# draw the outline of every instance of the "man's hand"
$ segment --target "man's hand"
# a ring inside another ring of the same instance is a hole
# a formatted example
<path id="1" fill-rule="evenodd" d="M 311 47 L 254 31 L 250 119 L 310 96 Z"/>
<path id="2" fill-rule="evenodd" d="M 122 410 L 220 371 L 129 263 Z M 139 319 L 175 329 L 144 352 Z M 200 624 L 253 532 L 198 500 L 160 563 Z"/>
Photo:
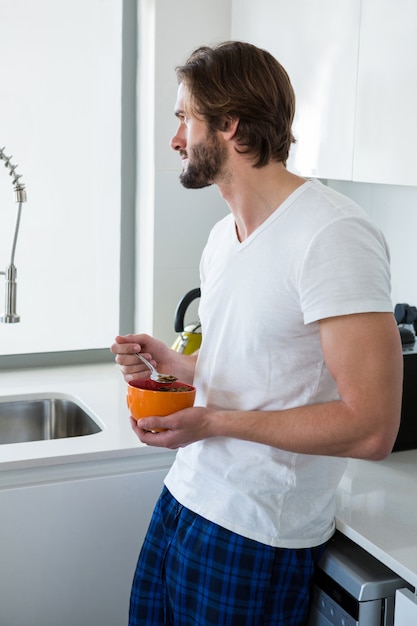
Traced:
<path id="1" fill-rule="evenodd" d="M 131 422 L 132 428 L 140 440 L 144 443 L 152 446 L 176 449 L 186 446 L 193 442 L 211 437 L 212 433 L 210 427 L 210 410 L 203 407 L 192 407 L 177 412 L 167 416 L 152 416 L 141 419 L 137 421 L 131 416 Z M 159 432 L 151 432 L 159 429 L 165 429 Z"/>

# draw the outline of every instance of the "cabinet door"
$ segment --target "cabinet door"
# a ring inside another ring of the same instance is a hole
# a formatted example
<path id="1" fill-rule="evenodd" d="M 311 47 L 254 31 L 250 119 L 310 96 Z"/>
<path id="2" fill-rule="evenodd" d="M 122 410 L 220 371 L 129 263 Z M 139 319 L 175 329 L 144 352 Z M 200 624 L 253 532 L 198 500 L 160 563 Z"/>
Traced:
<path id="1" fill-rule="evenodd" d="M 123 626 L 127 623 L 130 589 L 138 554 L 157 498 L 160 492 L 167 469 L 149 471 L 4 489 L 0 489 L 0 625 L 5 626 Z"/>
<path id="2" fill-rule="evenodd" d="M 413 624 L 417 624 L 417 596 L 407 589 L 401 589 L 396 592 L 395 602 L 394 625 L 397 626 L 409 626 Z"/>
<path id="3" fill-rule="evenodd" d="M 270 51 L 282 64 L 288 72 L 296 94 L 297 104 L 294 131 L 297 143 L 292 149 L 288 165 L 289 169 L 302 175 L 351 180 L 352 174 L 354 123 L 359 36 L 360 0 L 316 0 L 310 3 L 303 0 L 232 0 L 232 38 L 246 40 Z"/>
<path id="4" fill-rule="evenodd" d="M 353 179 L 357 181 L 406 185 L 417 185 L 417 4 L 415 0 L 363 0 L 361 23 L 360 50 L 358 77 L 357 112 Z"/>

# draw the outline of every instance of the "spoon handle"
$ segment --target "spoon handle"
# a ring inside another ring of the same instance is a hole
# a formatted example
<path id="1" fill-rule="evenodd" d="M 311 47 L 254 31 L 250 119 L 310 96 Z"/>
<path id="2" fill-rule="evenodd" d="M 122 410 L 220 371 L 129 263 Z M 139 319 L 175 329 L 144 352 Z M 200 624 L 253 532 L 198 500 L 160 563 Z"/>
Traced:
<path id="1" fill-rule="evenodd" d="M 136 356 L 149 368 L 151 372 L 150 377 L 153 381 L 163 384 L 169 384 L 176 381 L 178 379 L 174 376 L 169 374 L 164 374 L 160 373 L 152 366 L 150 362 L 145 359 L 140 353 L 135 353 Z"/>
<path id="2" fill-rule="evenodd" d="M 152 373 L 156 373 L 156 369 L 152 366 L 152 364 L 139 353 L 135 353 L 136 356 L 148 367 L 151 372 Z"/>

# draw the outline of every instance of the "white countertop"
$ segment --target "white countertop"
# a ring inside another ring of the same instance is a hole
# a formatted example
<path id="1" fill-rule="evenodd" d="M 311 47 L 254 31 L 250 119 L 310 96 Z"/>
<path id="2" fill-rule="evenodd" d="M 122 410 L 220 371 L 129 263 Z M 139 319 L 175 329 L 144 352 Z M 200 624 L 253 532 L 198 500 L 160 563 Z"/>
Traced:
<path id="1" fill-rule="evenodd" d="M 54 465 L 134 455 L 145 455 L 157 453 L 159 449 L 143 446 L 131 429 L 126 401 L 126 384 L 121 375 L 119 368 L 113 363 L 106 364 L 45 368 L 0 372 L 0 399 L 44 393 L 57 393 L 74 398 L 87 408 L 89 413 L 102 429 L 100 433 L 71 438 L 0 445 L 0 470 L 3 471 Z"/>
<path id="2" fill-rule="evenodd" d="M 71 396 L 87 407 L 88 411 L 103 429 L 100 433 L 79 437 L 35 442 L 0 445 L 0 469 L 4 480 L 15 471 L 28 474 L 36 468 L 40 471 L 52 466 L 65 466 L 109 459 L 121 463 L 123 459 L 148 458 L 150 463 L 158 456 L 165 465 L 174 456 L 173 452 L 145 446 L 139 441 L 131 429 L 126 401 L 126 385 L 117 366 L 111 363 L 106 364 L 34 369 L 0 373 L 0 398 L 43 393 L 57 393 Z M 385 461 L 377 462 L 350 460 L 338 491 L 336 525 L 339 530 L 417 588 L 417 450 L 393 453 Z"/>
<path id="3" fill-rule="evenodd" d="M 417 450 L 392 453 L 388 458 L 381 462 L 350 460 L 346 471 L 341 481 L 338 492 L 336 525 L 339 530 L 394 571 L 417 589 Z"/>

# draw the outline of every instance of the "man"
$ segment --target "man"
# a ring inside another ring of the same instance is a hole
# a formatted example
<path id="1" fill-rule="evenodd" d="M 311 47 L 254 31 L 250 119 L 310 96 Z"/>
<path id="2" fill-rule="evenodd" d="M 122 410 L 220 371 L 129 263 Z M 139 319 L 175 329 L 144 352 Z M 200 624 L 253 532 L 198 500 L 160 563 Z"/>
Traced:
<path id="1" fill-rule="evenodd" d="M 218 46 L 198 48 L 177 72 L 179 86 L 175 112 L 180 124 L 170 144 L 182 159 L 181 183 L 188 188 L 199 188 L 216 183 L 231 212 L 213 228 L 202 256 L 200 315 L 203 339 L 198 355 L 181 355 L 147 334 L 118 336 L 112 349 L 126 379 L 148 377 L 134 353 L 140 351 L 159 368 L 197 386 L 196 406 L 163 418 L 153 416 L 131 423 L 136 435 L 146 444 L 179 450 L 154 514 L 139 560 L 131 596 L 130 625 L 220 626 L 305 625 L 308 616 L 310 587 L 315 565 L 334 530 L 334 495 L 348 456 L 378 461 L 390 453 L 399 425 L 402 382 L 402 358 L 399 334 L 392 311 L 388 254 L 384 238 L 356 204 L 317 181 L 308 181 L 286 170 L 295 104 L 293 90 L 284 68 L 270 54 L 246 43 L 228 42 Z M 162 425 L 166 432 L 150 432 Z"/>

